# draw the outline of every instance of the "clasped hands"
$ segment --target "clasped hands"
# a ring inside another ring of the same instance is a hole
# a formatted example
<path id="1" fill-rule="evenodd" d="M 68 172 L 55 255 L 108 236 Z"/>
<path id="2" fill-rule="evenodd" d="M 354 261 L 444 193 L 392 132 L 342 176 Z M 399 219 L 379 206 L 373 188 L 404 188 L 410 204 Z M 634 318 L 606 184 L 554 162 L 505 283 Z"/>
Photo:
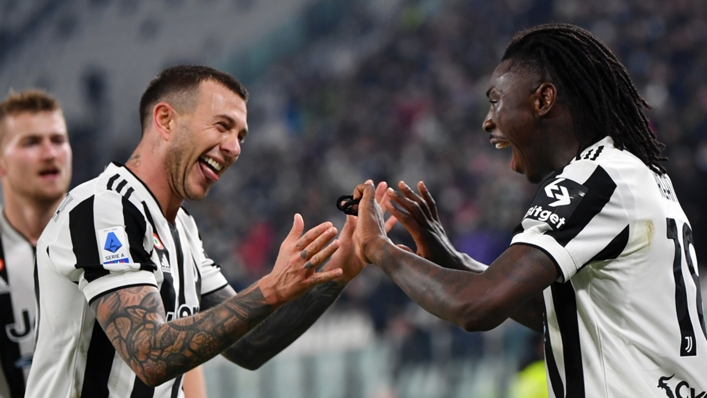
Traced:
<path id="1" fill-rule="evenodd" d="M 403 182 L 398 183 L 399 192 L 389 188 L 385 182 L 380 182 L 376 187 L 370 179 L 354 188 L 353 199 L 361 199 L 355 209 L 359 216 L 347 215 L 346 222 L 337 239 L 332 240 L 336 235 L 337 231 L 330 222 L 322 223 L 303 234 L 305 224 L 300 216 L 296 214 L 292 230 L 281 246 L 277 261 L 271 273 L 261 280 L 261 288 L 268 301 L 273 305 L 278 306 L 300 296 L 312 286 L 331 281 L 345 284 L 355 277 L 370 263 L 376 263 L 373 253 L 377 244 L 393 246 L 387 234 L 398 221 L 409 231 L 417 247 L 415 251 L 401 244 L 395 245 L 399 248 L 414 253 L 435 263 L 443 266 L 455 261 L 456 252 L 443 229 L 434 199 L 423 182 L 418 182 L 418 194 Z M 392 215 L 386 220 L 384 216 L 384 210 Z"/>
<path id="2" fill-rule="evenodd" d="M 386 184 L 382 181 L 376 189 L 371 180 L 354 188 L 353 199 L 360 201 L 355 209 L 358 213 L 358 219 L 353 238 L 356 254 L 361 261 L 367 263 L 377 263 L 374 253 L 376 249 L 386 245 L 393 245 L 387 235 L 397 220 L 406 228 L 411 235 L 417 247 L 416 252 L 401 244 L 395 245 L 399 248 L 416 254 L 439 265 L 446 265 L 456 262 L 458 254 L 449 240 L 439 218 L 436 202 L 423 182 L 419 182 L 417 186 L 419 193 L 414 192 L 406 183 L 401 181 L 398 185 L 399 192 L 392 189 L 386 189 Z M 388 220 L 384 219 L 385 209 L 392 215 Z"/>

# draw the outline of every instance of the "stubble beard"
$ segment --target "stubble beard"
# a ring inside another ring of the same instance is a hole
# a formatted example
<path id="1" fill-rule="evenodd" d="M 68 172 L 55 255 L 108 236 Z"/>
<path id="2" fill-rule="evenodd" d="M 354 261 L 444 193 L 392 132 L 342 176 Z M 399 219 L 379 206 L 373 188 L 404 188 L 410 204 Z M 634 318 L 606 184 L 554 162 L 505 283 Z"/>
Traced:
<path id="1" fill-rule="evenodd" d="M 166 169 L 168 170 L 173 188 L 182 199 L 189 200 L 201 200 L 207 194 L 210 187 L 207 187 L 203 195 L 192 190 L 188 183 L 190 173 L 193 168 L 198 167 L 198 159 L 193 165 L 189 166 L 185 165 L 187 161 L 186 156 L 190 144 L 180 139 L 177 143 L 168 150 L 166 160 Z"/>

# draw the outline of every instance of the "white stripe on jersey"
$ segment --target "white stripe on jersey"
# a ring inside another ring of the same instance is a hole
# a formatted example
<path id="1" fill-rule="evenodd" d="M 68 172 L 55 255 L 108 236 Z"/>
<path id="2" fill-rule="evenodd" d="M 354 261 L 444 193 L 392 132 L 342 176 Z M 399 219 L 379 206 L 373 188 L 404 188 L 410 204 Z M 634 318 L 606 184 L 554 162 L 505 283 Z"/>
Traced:
<path id="1" fill-rule="evenodd" d="M 84 396 L 97 397 L 183 397 L 181 390 L 181 377 L 153 388 L 144 385 L 115 351 L 97 322 L 89 303 L 94 299 L 110 291 L 133 285 L 148 284 L 158 286 L 168 320 L 189 316 L 199 311 L 200 296 L 225 287 L 227 283 L 216 264 L 205 255 L 194 219 L 181 209 L 172 230 L 153 196 L 140 180 L 124 167 L 111 164 L 100 176 L 72 190 L 40 238 L 38 245 L 39 318 L 37 324 L 37 348 L 29 381 L 27 398 Z"/>
<path id="2" fill-rule="evenodd" d="M 691 227 L 674 194 L 669 178 L 655 174 L 630 152 L 615 149 L 612 138 L 607 137 L 585 151 L 561 171 L 543 182 L 511 243 L 532 245 L 546 252 L 557 264 L 562 277 L 544 292 L 546 311 L 546 359 L 551 395 L 558 397 L 663 397 L 690 394 L 693 388 L 696 396 L 707 390 L 707 346 L 694 250 L 691 246 Z"/>
<path id="3" fill-rule="evenodd" d="M 0 264 L 0 334 L 0 362 L 2 366 L 0 373 L 0 398 L 15 397 L 23 397 L 26 379 L 32 359 L 34 348 L 35 298 L 34 293 L 34 247 L 18 232 L 10 225 L 6 218 L 2 207 L 0 207 L 0 240 L 2 244 L 3 260 Z"/>

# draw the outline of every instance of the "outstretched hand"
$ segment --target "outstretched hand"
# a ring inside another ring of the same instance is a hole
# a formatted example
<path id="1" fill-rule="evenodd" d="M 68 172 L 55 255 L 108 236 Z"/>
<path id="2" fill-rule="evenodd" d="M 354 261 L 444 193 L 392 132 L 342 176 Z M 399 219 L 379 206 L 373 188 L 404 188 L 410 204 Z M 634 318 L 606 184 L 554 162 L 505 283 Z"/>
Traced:
<path id="1" fill-rule="evenodd" d="M 353 239 L 354 232 L 358 223 L 358 217 L 347 214 L 345 224 L 339 236 L 340 247 L 334 254 L 331 260 L 324 268 L 324 270 L 340 267 L 343 271 L 342 281 L 347 283 L 361 272 L 366 267 L 367 262 L 357 255 L 356 246 Z M 376 186 L 375 193 L 375 200 L 380 206 L 384 207 L 390 200 L 387 195 L 387 190 L 388 186 L 386 182 L 381 182 Z M 390 216 L 384 223 L 384 228 L 386 232 L 390 231 L 397 221 L 394 217 Z M 370 179 L 366 183 L 373 183 Z"/>
<path id="2" fill-rule="evenodd" d="M 365 183 L 356 186 L 353 195 L 354 199 L 360 199 L 358 206 L 358 219 L 353 238 L 357 257 L 364 263 L 371 263 L 366 253 L 366 247 L 373 241 L 381 238 L 387 240 L 386 222 L 384 218 L 383 211 L 376 201 L 376 192 L 373 184 L 370 180 Z M 390 228 L 394 223 L 392 221 Z"/>
<path id="3" fill-rule="evenodd" d="M 296 213 L 291 231 L 282 243 L 275 265 L 270 273 L 259 281 L 260 288 L 267 301 L 272 305 L 277 306 L 293 300 L 301 296 L 311 287 L 331 280 L 341 276 L 343 272 L 340 267 L 322 272 L 316 272 L 316 268 L 334 254 L 339 247 L 339 241 L 335 240 L 328 244 L 337 234 L 337 229 L 329 222 L 323 223 L 311 229 L 302 235 L 304 224 L 302 217 Z"/>
<path id="4" fill-rule="evenodd" d="M 436 202 L 423 182 L 418 183 L 419 194 L 413 191 L 404 181 L 398 183 L 399 193 L 389 188 L 387 195 L 396 206 L 390 203 L 386 204 L 386 209 L 408 230 L 414 240 L 417 247 L 417 255 L 442 266 L 453 268 L 457 268 L 458 257 L 457 252 L 448 238 L 439 218 Z M 397 245 L 402 248 L 411 251 L 413 251 L 402 245 Z"/>

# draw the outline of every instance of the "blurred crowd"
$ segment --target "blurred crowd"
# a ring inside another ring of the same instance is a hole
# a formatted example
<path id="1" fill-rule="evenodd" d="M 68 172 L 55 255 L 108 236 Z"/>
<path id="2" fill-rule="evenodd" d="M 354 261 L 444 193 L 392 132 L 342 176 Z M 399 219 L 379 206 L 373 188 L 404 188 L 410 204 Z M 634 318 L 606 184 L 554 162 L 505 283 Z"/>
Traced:
<path id="1" fill-rule="evenodd" d="M 370 1 L 328 2 L 327 18 L 318 18 L 316 13 L 306 18 L 308 33 L 315 40 L 302 51 L 272 65 L 258 80 L 250 83 L 249 134 L 239 161 L 205 201 L 185 205 L 199 220 L 207 253 L 222 263 L 224 272 L 236 288 L 244 287 L 269 271 L 295 212 L 301 213 L 309 227 L 328 219 L 341 228 L 345 215 L 336 209 L 335 199 L 368 178 L 394 185 L 403 179 L 411 186 L 423 180 L 437 200 L 444 227 L 455 247 L 488 264 L 509 245 L 512 229 L 520 221 L 537 189 L 509 169 L 510 151 L 494 149 L 480 126 L 489 107 L 485 94 L 489 77 L 515 31 L 549 21 L 571 22 L 589 29 L 603 39 L 626 66 L 640 92 L 653 108 L 648 114 L 658 138 L 666 144 L 667 168 L 694 229 L 694 246 L 704 274 L 707 255 L 707 208 L 702 201 L 707 191 L 707 50 L 707 5 L 701 0 L 596 0 L 511 0 L 387 1 L 373 7 Z M 334 311 L 354 310 L 367 313 L 380 334 L 397 337 L 407 360 L 428 360 L 439 354 L 439 336 L 443 334 L 449 355 L 478 355 L 490 346 L 478 334 L 468 334 L 427 317 L 375 268 L 370 266 L 345 290 Z M 398 226 L 390 233 L 393 241 L 415 247 L 403 228 Z"/>

